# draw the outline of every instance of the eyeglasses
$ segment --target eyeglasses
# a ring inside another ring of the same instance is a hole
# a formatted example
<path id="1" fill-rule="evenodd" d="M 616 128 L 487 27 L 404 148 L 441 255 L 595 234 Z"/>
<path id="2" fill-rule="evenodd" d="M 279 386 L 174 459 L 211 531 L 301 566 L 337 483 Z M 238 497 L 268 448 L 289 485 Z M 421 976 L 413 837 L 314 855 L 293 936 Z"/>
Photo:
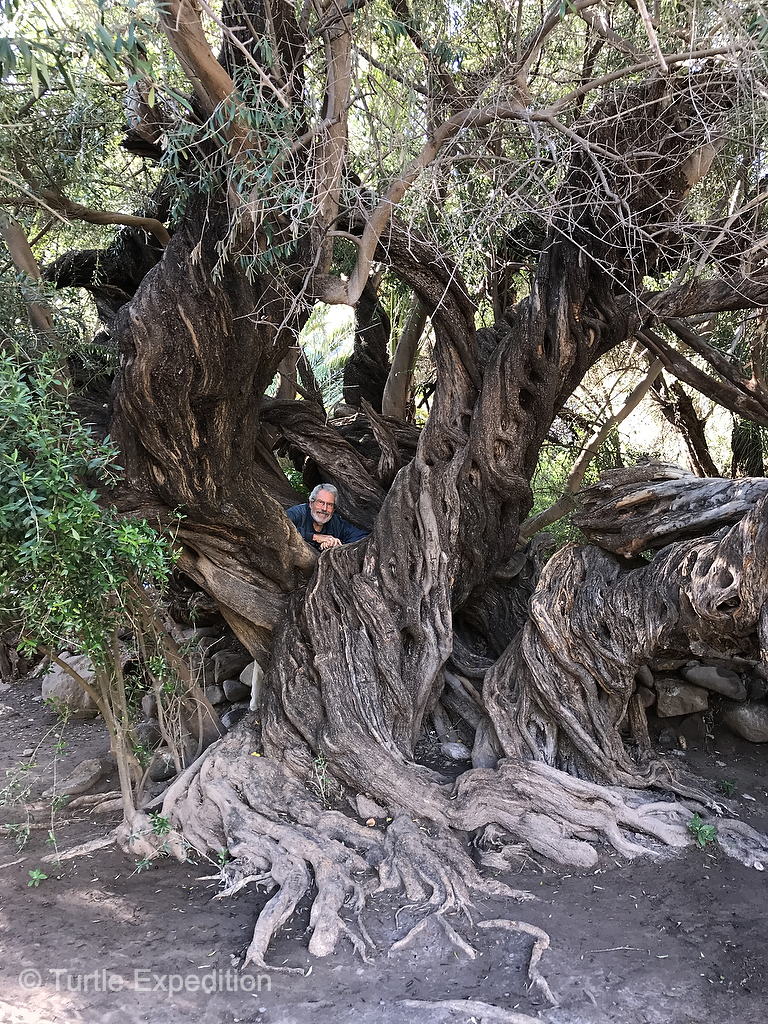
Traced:
<path id="1" fill-rule="evenodd" d="M 326 502 L 315 500 L 311 503 L 318 508 L 322 508 L 333 509 L 335 505 L 335 502 Z"/>

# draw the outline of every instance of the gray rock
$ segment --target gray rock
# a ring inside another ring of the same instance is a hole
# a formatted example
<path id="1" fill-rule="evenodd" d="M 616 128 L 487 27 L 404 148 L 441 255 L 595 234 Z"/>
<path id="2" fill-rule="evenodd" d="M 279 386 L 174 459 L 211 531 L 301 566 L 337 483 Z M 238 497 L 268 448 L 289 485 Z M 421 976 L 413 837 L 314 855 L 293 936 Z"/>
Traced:
<path id="1" fill-rule="evenodd" d="M 162 747 L 155 751 L 149 767 L 149 777 L 152 782 L 163 782 L 173 777 L 177 774 L 174 759 L 172 753 L 168 747 Z"/>
<path id="2" fill-rule="evenodd" d="M 653 658 L 649 663 L 649 667 L 652 671 L 654 675 L 658 672 L 667 673 L 676 671 L 688 662 L 688 658 L 662 657 Z"/>
<path id="3" fill-rule="evenodd" d="M 157 719 L 157 702 L 154 692 L 146 692 L 142 698 L 141 707 L 146 719 Z"/>
<path id="4" fill-rule="evenodd" d="M 135 727 L 134 732 L 137 740 L 142 746 L 151 750 L 158 746 L 162 740 L 162 734 L 157 719 L 150 719 L 148 718 L 138 723 Z"/>
<path id="5" fill-rule="evenodd" d="M 657 697 L 654 691 L 643 685 L 638 685 L 635 690 L 639 696 L 644 708 L 650 708 L 656 701 Z"/>
<path id="6" fill-rule="evenodd" d="M 747 686 L 748 696 L 751 701 L 763 700 L 768 694 L 768 681 L 765 677 L 764 672 L 755 670 L 747 680 Z"/>
<path id="7" fill-rule="evenodd" d="M 685 666 L 679 672 L 687 682 L 721 694 L 735 701 L 744 701 L 747 697 L 747 690 L 740 676 L 736 673 L 728 669 L 716 666 L 699 664 Z"/>
<path id="8" fill-rule="evenodd" d="M 73 796 L 83 794 L 92 788 L 106 773 L 108 767 L 99 759 L 94 758 L 85 760 L 78 765 L 70 774 L 42 793 L 43 798 L 51 798 L 55 796 Z"/>
<path id="9" fill-rule="evenodd" d="M 221 717 L 221 725 L 228 731 L 243 718 L 248 714 L 250 709 L 248 704 L 234 705 L 230 710 Z"/>
<path id="10" fill-rule="evenodd" d="M 748 704 L 738 704 L 724 701 L 721 713 L 721 721 L 737 735 L 753 743 L 759 743 L 768 742 L 768 705 L 762 703 Z"/>
<path id="11" fill-rule="evenodd" d="M 465 744 L 456 742 L 445 742 L 440 745 L 441 752 L 447 757 L 456 761 L 462 761 L 471 760 L 473 754 Z"/>
<path id="12" fill-rule="evenodd" d="M 240 674 L 253 660 L 247 651 L 242 652 L 230 650 L 225 650 L 216 653 L 213 657 L 215 668 L 215 683 L 221 683 L 225 680 L 238 678 Z M 250 699 L 250 686 L 248 695 Z"/>
<path id="13" fill-rule="evenodd" d="M 677 747 L 678 741 L 677 732 L 673 729 L 668 727 L 661 730 L 658 739 L 659 746 L 665 748 L 673 748 Z"/>
<path id="14" fill-rule="evenodd" d="M 708 691 L 702 688 L 683 681 L 675 676 L 660 676 L 656 677 L 657 704 L 656 712 L 659 717 L 664 718 L 680 715 L 686 715 L 708 709 Z"/>
<path id="15" fill-rule="evenodd" d="M 225 693 L 221 686 L 215 684 L 205 687 L 205 696 L 213 706 L 217 706 L 225 702 Z"/>
<path id="16" fill-rule="evenodd" d="M 649 689 L 653 689 L 654 685 L 654 678 L 650 668 L 646 665 L 642 665 L 637 671 L 635 678 L 639 688 L 640 685 L 644 686 Z"/>
<path id="17" fill-rule="evenodd" d="M 42 682 L 42 695 L 45 700 L 68 710 L 74 719 L 92 719 L 98 715 L 98 708 L 88 693 L 58 665 L 52 663 Z M 94 669 L 91 660 L 82 655 L 61 654 L 61 660 L 88 683 L 95 685 Z"/>
<path id="18" fill-rule="evenodd" d="M 246 701 L 250 701 L 251 695 L 251 688 L 243 683 L 238 679 L 227 678 L 223 683 L 223 690 L 227 700 L 233 703 Z"/>

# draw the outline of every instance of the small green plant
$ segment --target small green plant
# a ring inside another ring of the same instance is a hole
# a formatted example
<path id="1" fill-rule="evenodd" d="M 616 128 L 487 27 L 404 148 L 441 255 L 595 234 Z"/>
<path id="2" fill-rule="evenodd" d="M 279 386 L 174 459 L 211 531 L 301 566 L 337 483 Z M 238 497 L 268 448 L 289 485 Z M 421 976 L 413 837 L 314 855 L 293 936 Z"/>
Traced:
<path id="1" fill-rule="evenodd" d="M 228 863 L 231 858 L 229 851 L 226 847 L 221 847 L 218 853 L 217 858 L 219 867 L 224 867 Z"/>
<path id="2" fill-rule="evenodd" d="M 737 785 L 735 780 L 727 779 L 723 779 L 718 782 L 717 787 L 720 792 L 729 797 L 733 796 Z"/>
<path id="3" fill-rule="evenodd" d="M 145 856 L 140 860 L 136 862 L 136 870 L 138 874 L 142 871 L 151 867 L 152 861 L 149 856 Z"/>
<path id="4" fill-rule="evenodd" d="M 61 810 L 67 803 L 69 799 L 69 795 L 65 794 L 54 795 L 51 802 L 51 807 L 54 812 Z"/>
<path id="5" fill-rule="evenodd" d="M 700 848 L 704 849 L 709 842 L 713 843 L 717 842 L 717 830 L 715 826 L 711 824 L 705 824 L 701 819 L 698 813 L 695 813 L 692 818 L 688 823 L 688 828 L 694 836 Z"/>
<path id="6" fill-rule="evenodd" d="M 14 841 L 19 852 L 26 846 L 30 836 L 30 829 L 28 821 L 19 823 L 14 823 L 6 825 L 6 834 Z"/>
<path id="7" fill-rule="evenodd" d="M 48 876 L 39 868 L 36 868 L 29 871 L 30 879 L 28 883 L 28 887 L 38 887 L 42 881 L 46 880 Z"/>
<path id="8" fill-rule="evenodd" d="M 315 791 L 324 806 L 328 806 L 330 789 L 331 789 L 331 779 L 329 774 L 327 761 L 323 755 L 319 755 L 313 759 L 313 776 L 310 781 L 310 785 Z"/>
<path id="9" fill-rule="evenodd" d="M 167 816 L 164 816 L 158 812 L 150 812 L 149 817 L 152 824 L 152 830 L 154 834 L 160 837 L 167 835 L 171 830 L 171 825 Z"/>

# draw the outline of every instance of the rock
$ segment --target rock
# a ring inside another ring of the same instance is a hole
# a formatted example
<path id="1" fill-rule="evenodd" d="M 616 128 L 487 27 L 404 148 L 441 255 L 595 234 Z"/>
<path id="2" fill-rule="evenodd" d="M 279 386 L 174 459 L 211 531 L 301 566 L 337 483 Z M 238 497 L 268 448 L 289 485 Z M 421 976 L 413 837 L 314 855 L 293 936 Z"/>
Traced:
<path id="1" fill-rule="evenodd" d="M 652 690 L 654 686 L 654 678 L 650 668 L 646 665 L 642 665 L 636 672 L 635 679 L 638 685 L 638 690 L 640 685 Z"/>
<path id="2" fill-rule="evenodd" d="M 649 667 L 654 675 L 658 672 L 674 672 L 684 665 L 688 662 L 688 658 L 660 657 L 652 659 L 649 663 Z"/>
<path id="3" fill-rule="evenodd" d="M 738 674 L 728 669 L 716 666 L 696 664 L 683 667 L 679 672 L 687 682 L 711 691 L 716 692 L 736 701 L 744 701 L 747 697 L 746 686 Z"/>
<path id="4" fill-rule="evenodd" d="M 225 693 L 221 686 L 214 684 L 206 687 L 204 691 L 206 697 L 213 706 L 217 706 L 225 702 Z"/>
<path id="5" fill-rule="evenodd" d="M 363 795 L 357 795 L 355 802 L 358 814 L 362 818 L 367 819 L 386 818 L 387 814 L 386 809 L 382 807 L 369 798 Z"/>
<path id="6" fill-rule="evenodd" d="M 158 746 L 162 740 L 162 734 L 157 719 L 145 719 L 136 725 L 134 731 L 137 741 L 142 746 L 151 750 Z"/>
<path id="7" fill-rule="evenodd" d="M 9 705 L 0 705 L 0 719 L 6 719 L 18 715 L 19 713 L 16 709 Z"/>
<path id="8" fill-rule="evenodd" d="M 657 697 L 654 691 L 643 685 L 637 685 L 636 691 L 643 705 L 646 709 L 652 706 L 656 701 Z"/>
<path id="9" fill-rule="evenodd" d="M 154 692 L 146 692 L 142 698 L 141 707 L 146 719 L 157 719 L 157 702 Z"/>
<path id="10" fill-rule="evenodd" d="M 226 699 L 233 703 L 246 701 L 250 701 L 251 695 L 251 688 L 243 683 L 238 679 L 227 678 L 223 683 L 223 691 Z"/>
<path id="11" fill-rule="evenodd" d="M 721 714 L 721 721 L 737 735 L 751 742 L 756 743 L 768 742 L 768 705 L 761 703 L 755 703 L 739 704 L 728 701 L 723 703 Z"/>
<path id="12" fill-rule="evenodd" d="M 746 682 L 749 700 L 754 701 L 763 700 L 768 694 L 768 680 L 766 680 L 764 672 L 755 670 Z"/>
<path id="13" fill-rule="evenodd" d="M 42 695 L 44 699 L 67 710 L 72 718 L 81 719 L 92 719 L 98 715 L 98 708 L 88 693 L 58 665 L 52 663 L 42 682 Z M 80 655 L 62 654 L 60 660 L 69 665 L 71 669 L 83 678 L 87 683 L 95 685 L 95 678 L 93 664 L 86 656 Z"/>
<path id="14" fill-rule="evenodd" d="M 173 777 L 177 774 L 174 759 L 171 750 L 167 747 L 162 747 L 155 751 L 149 767 L 149 777 L 152 782 L 163 782 Z"/>
<path id="15" fill-rule="evenodd" d="M 686 715 L 708 709 L 708 691 L 702 688 L 683 681 L 675 676 L 658 676 L 656 680 L 657 702 L 656 712 L 659 717 L 666 718 L 681 715 Z"/>
<path id="16" fill-rule="evenodd" d="M 676 731 L 671 728 L 665 728 L 661 730 L 658 739 L 658 743 L 660 747 L 667 748 L 676 748 L 678 743 L 678 739 Z"/>
<path id="17" fill-rule="evenodd" d="M 217 653 L 213 656 L 215 671 L 215 683 L 221 683 L 225 680 L 238 678 L 240 674 L 253 660 L 248 652 L 243 649 L 242 651 L 225 650 Z M 248 695 L 250 699 L 250 686 Z"/>
<path id="18" fill-rule="evenodd" d="M 243 718 L 249 713 L 250 709 L 248 704 L 234 705 L 221 719 L 221 725 L 228 731 Z"/>
<path id="19" fill-rule="evenodd" d="M 70 774 L 42 793 L 43 798 L 51 798 L 57 796 L 76 796 L 86 792 L 96 784 L 108 770 L 108 766 L 98 759 L 86 759 L 78 765 Z"/>
<path id="20" fill-rule="evenodd" d="M 244 668 L 239 677 L 240 682 L 248 686 L 251 692 L 250 705 L 250 709 L 254 711 L 258 710 L 263 682 L 264 672 L 258 661 L 252 661 L 249 665 Z"/>
<path id="21" fill-rule="evenodd" d="M 473 754 L 465 744 L 456 742 L 445 742 L 440 745 L 441 752 L 447 757 L 456 761 L 462 761 L 471 760 Z"/>

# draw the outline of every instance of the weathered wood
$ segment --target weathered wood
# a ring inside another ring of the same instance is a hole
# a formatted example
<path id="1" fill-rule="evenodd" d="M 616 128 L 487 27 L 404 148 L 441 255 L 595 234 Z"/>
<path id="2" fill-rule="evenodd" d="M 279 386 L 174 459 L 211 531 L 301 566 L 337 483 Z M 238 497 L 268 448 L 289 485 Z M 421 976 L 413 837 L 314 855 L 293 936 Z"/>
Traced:
<path id="1" fill-rule="evenodd" d="M 768 491 L 768 480 L 761 478 L 730 480 L 719 478 L 700 478 L 675 466 L 657 463 L 650 463 L 642 466 L 604 472 L 598 483 L 581 492 L 581 511 L 573 516 L 573 521 L 591 542 L 608 551 L 630 557 L 648 549 L 658 549 L 678 540 L 702 536 L 738 522 Z"/>

